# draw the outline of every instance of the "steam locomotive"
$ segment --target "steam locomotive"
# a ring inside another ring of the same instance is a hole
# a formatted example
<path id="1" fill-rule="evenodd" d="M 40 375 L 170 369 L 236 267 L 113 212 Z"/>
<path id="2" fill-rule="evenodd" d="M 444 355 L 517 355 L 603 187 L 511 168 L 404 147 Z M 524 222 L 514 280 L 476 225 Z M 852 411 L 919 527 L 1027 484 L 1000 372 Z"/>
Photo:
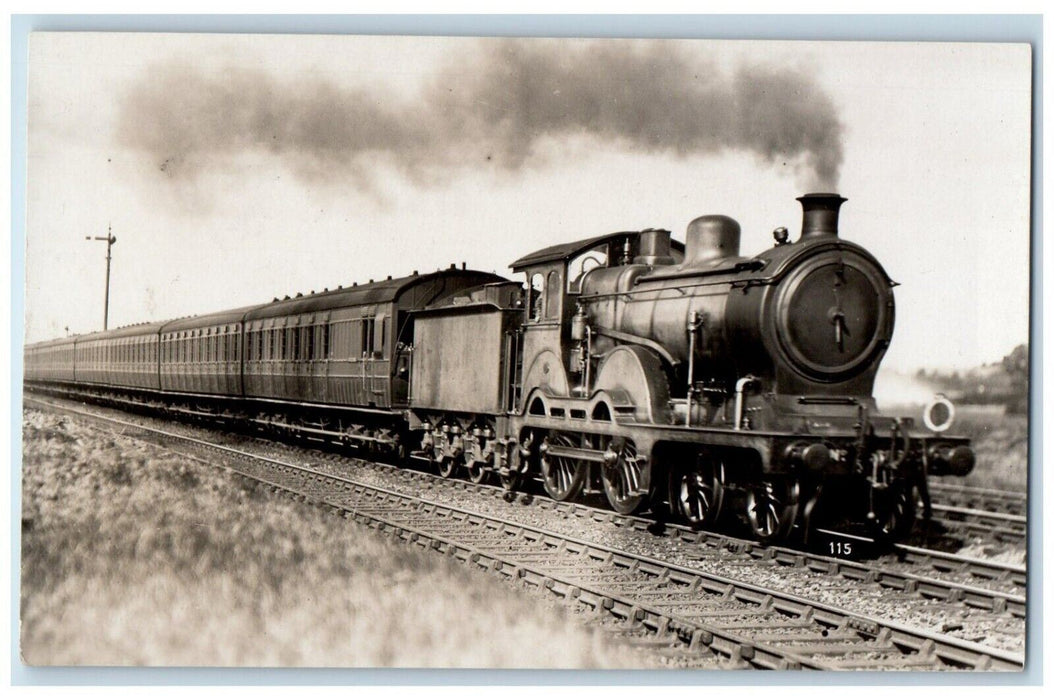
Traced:
<path id="1" fill-rule="evenodd" d="M 26 385 L 60 387 L 185 415 L 210 417 L 275 431 L 427 459 L 442 476 L 465 475 L 476 483 L 495 476 L 512 491 L 537 478 L 551 497 L 563 501 L 594 493 L 624 515 L 646 509 L 705 528 L 734 519 L 765 543 L 805 536 L 818 522 L 851 521 L 886 541 L 902 537 L 911 529 L 928 475 L 966 476 L 975 463 L 968 439 L 947 435 L 951 406 L 944 400 L 926 410 L 926 431 L 907 418 L 881 415 L 871 394 L 877 370 L 893 334 L 895 285 L 872 254 L 838 236 L 838 213 L 845 199 L 834 193 L 800 196 L 804 214 L 801 236 L 792 243 L 785 228 L 776 229 L 774 246 L 750 258 L 739 254 L 740 226 L 728 216 L 704 215 L 688 224 L 685 244 L 674 240 L 668 230 L 623 231 L 544 248 L 511 263 L 527 285 L 487 273 L 457 268 L 314 293 L 241 309 L 34 344 L 25 348 Z"/>

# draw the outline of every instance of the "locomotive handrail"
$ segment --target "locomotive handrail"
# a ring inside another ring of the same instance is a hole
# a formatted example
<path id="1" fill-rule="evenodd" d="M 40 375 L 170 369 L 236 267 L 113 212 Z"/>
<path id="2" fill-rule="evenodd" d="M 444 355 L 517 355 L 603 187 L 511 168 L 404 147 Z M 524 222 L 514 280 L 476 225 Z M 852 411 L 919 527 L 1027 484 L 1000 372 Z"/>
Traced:
<path id="1" fill-rule="evenodd" d="M 678 365 L 681 361 L 675 358 L 660 344 L 650 339 L 630 333 L 605 328 L 597 326 L 594 330 L 596 334 L 606 336 L 616 340 L 639 345 L 649 348 L 658 354 L 672 366 Z"/>
<path id="2" fill-rule="evenodd" d="M 768 263 L 763 260 L 754 258 L 737 262 L 733 265 L 708 269 L 691 268 L 679 270 L 675 272 L 660 272 L 642 276 L 633 281 L 635 285 L 646 281 L 675 279 L 685 277 L 696 278 L 748 271 L 756 271 L 764 268 Z"/>

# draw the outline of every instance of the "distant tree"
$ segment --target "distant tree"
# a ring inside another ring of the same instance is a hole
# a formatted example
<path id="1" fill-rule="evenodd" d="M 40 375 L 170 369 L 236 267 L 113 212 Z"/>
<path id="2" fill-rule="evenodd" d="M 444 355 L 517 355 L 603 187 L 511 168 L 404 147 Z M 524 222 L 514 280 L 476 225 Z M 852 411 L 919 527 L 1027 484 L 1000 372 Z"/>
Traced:
<path id="1" fill-rule="evenodd" d="M 1007 401 L 1007 411 L 1014 413 L 1023 413 L 1027 411 L 1028 403 L 1029 367 L 1028 344 L 1021 344 L 1014 348 L 1002 361 L 1002 366 L 1008 377 L 1010 386 L 1010 396 Z"/>
<path id="2" fill-rule="evenodd" d="M 1004 357 L 1002 361 L 1002 365 L 1005 371 L 1012 377 L 1022 377 L 1027 381 L 1029 366 L 1028 348 L 1027 344 L 1021 344 L 1014 348 L 1011 353 Z"/>

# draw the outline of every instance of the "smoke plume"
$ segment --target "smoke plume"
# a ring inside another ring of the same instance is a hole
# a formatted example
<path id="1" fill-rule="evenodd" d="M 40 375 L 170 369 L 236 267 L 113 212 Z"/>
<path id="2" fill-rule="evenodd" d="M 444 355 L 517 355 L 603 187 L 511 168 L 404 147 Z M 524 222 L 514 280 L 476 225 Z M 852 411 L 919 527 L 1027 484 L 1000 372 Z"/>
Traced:
<path id="1" fill-rule="evenodd" d="M 349 179 L 362 189 L 369 189 L 379 163 L 419 182 L 437 183 L 460 169 L 485 167 L 509 172 L 544 164 L 564 138 L 590 137 L 597 148 L 687 157 L 735 151 L 754 154 L 761 162 L 791 165 L 804 186 L 835 188 L 842 159 L 841 124 L 831 99 L 803 72 L 785 67 L 741 65 L 729 74 L 688 55 L 679 46 L 663 42 L 568 42 L 533 40 L 484 41 L 441 66 L 412 97 L 400 97 L 382 86 L 351 87 L 320 80 L 280 80 L 257 69 L 231 69 L 209 75 L 188 64 L 154 66 L 130 87 L 119 107 L 118 137 L 121 143 L 148 154 L 169 178 L 191 181 L 207 170 L 226 167 L 235 157 L 248 154 L 275 156 L 305 180 Z"/>

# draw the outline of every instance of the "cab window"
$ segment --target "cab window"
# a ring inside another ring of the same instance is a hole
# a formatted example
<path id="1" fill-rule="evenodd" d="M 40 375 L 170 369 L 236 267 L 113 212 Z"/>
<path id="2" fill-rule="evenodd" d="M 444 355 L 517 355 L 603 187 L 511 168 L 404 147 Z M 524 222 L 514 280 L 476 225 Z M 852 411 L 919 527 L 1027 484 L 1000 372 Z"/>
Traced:
<path id="1" fill-rule="evenodd" d="M 529 320 L 534 321 L 541 320 L 543 309 L 543 277 L 539 272 L 530 277 L 530 282 L 528 291 L 529 295 Z"/>

